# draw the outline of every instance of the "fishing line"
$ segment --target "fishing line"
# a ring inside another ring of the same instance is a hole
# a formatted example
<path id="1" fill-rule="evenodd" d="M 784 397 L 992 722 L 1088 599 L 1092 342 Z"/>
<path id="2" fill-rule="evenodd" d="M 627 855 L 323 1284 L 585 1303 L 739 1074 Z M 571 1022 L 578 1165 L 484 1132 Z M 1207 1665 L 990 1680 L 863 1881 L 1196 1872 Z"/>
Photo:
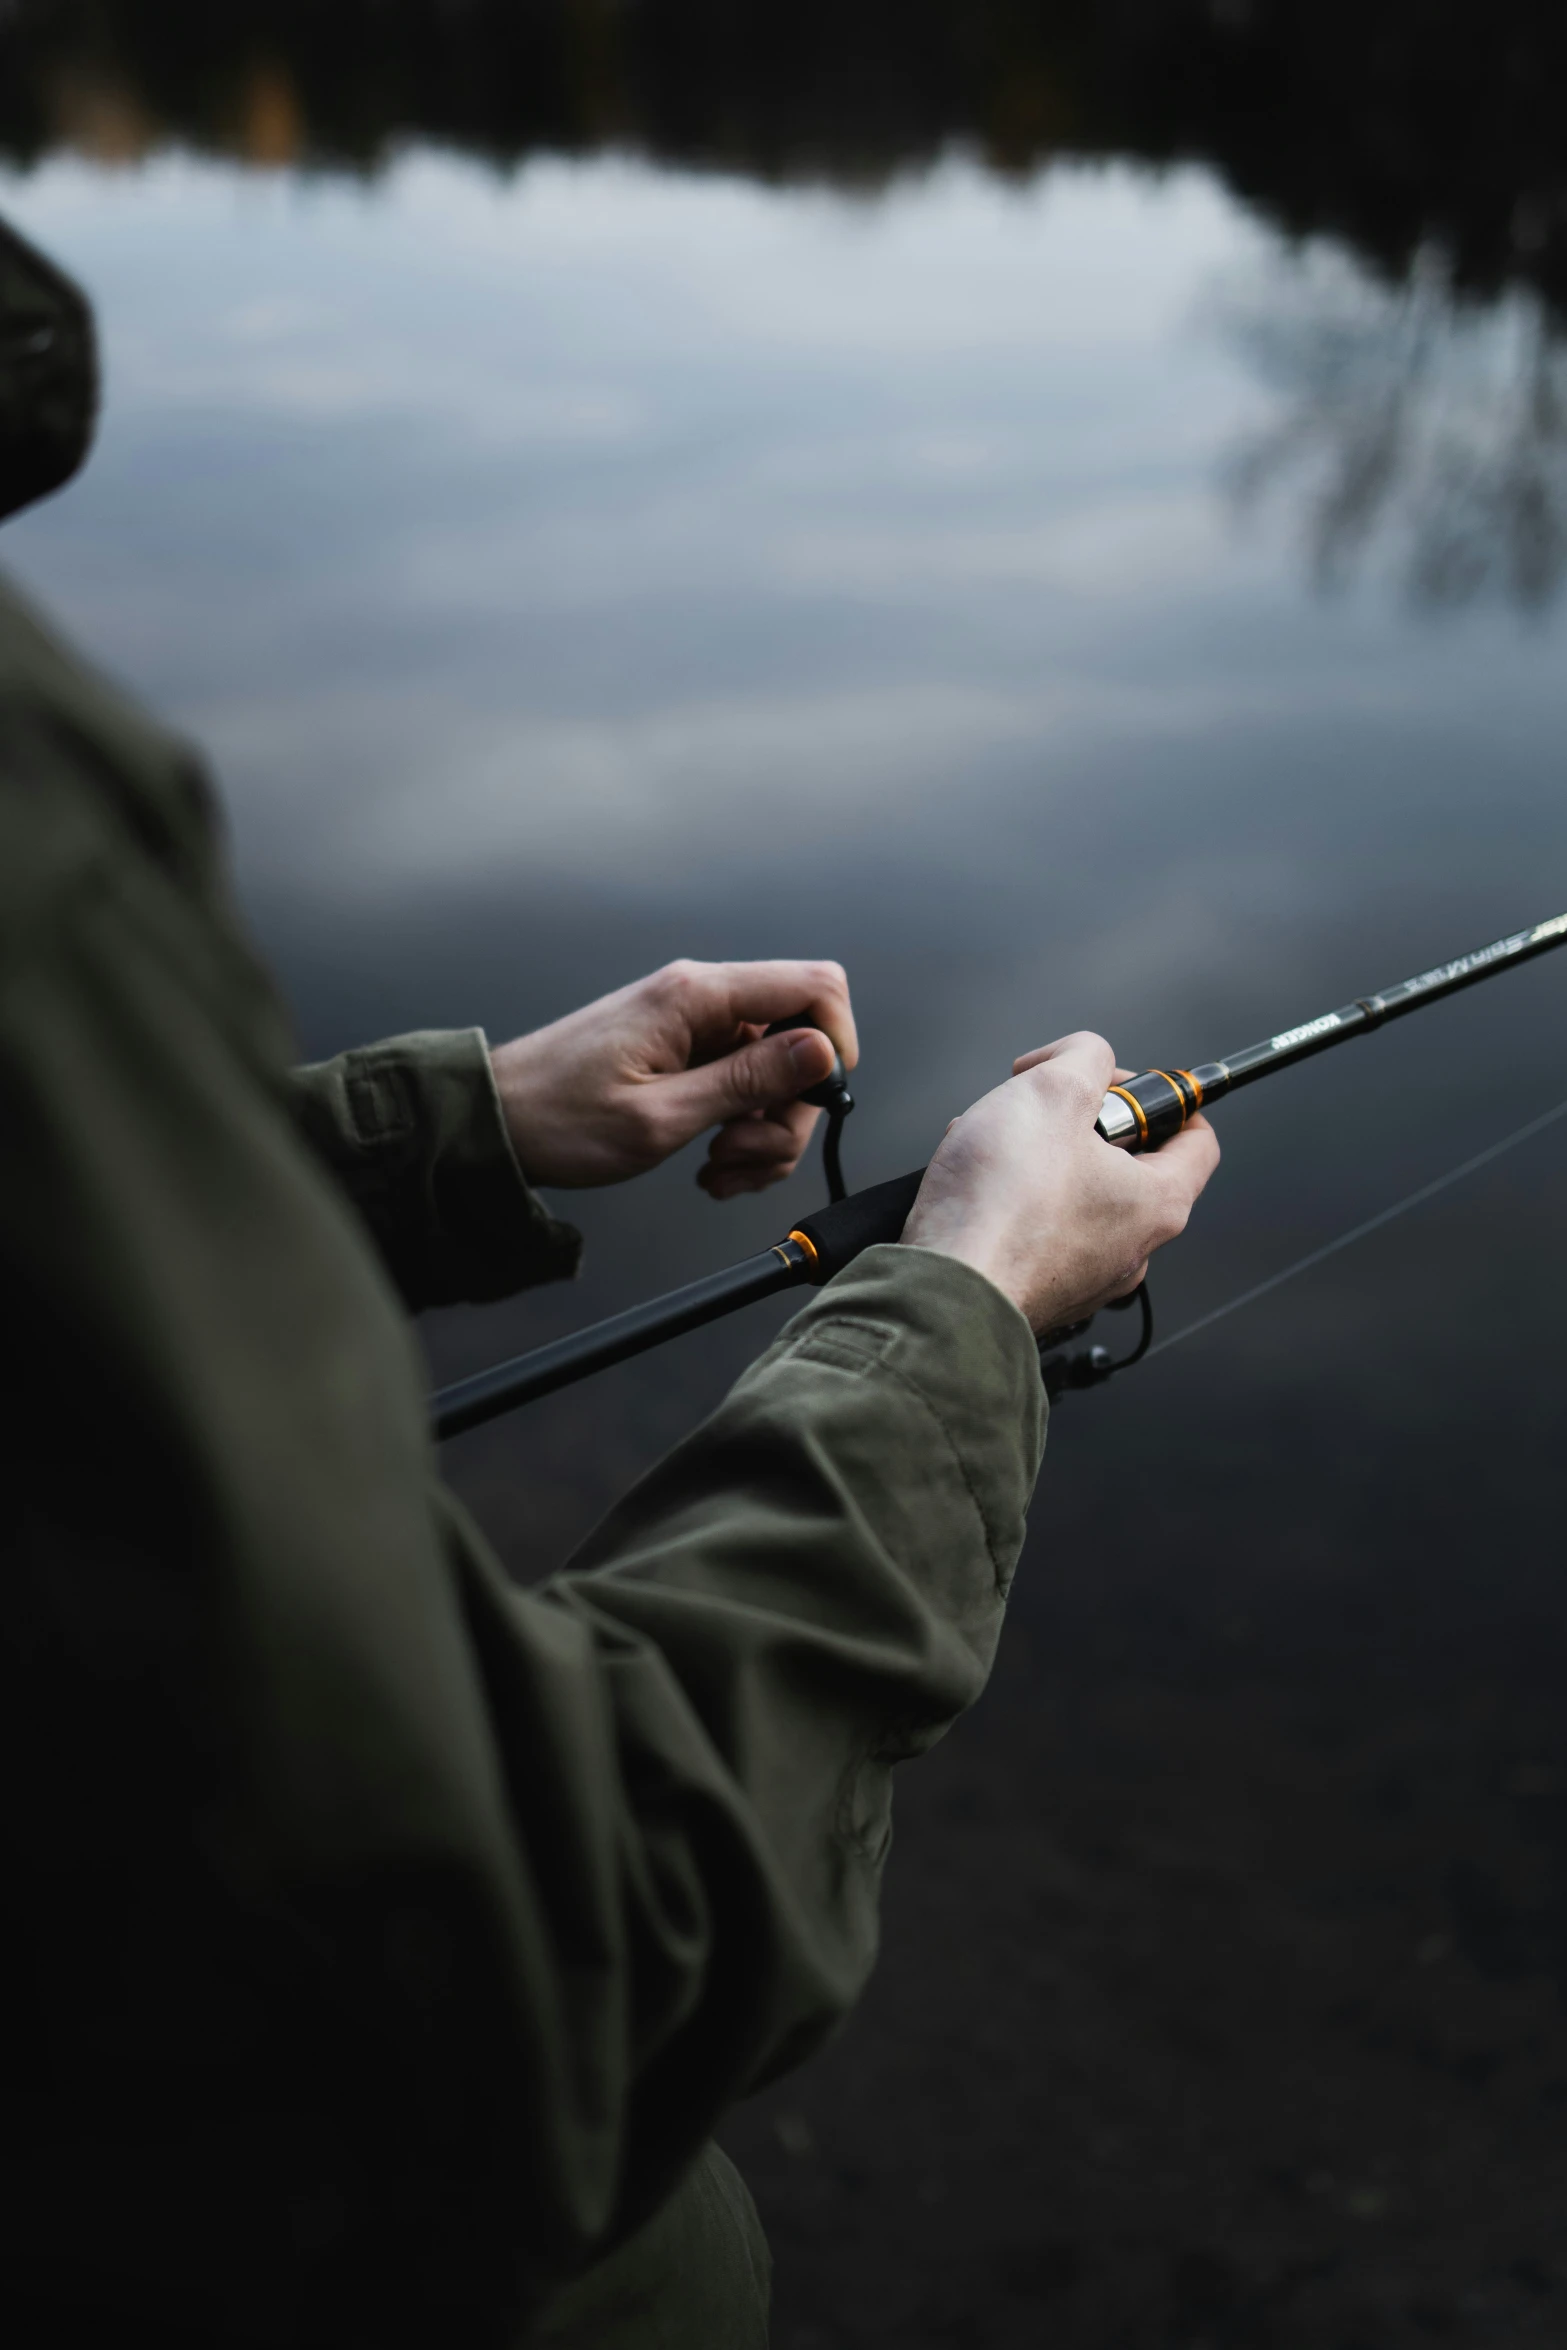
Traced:
<path id="1" fill-rule="evenodd" d="M 1567 1116 L 1567 1099 L 1482 1151 L 1281 1270 L 1154 1344 L 1144 1359 L 1151 1360 L 1265 1295 L 1453 1186 Z"/>

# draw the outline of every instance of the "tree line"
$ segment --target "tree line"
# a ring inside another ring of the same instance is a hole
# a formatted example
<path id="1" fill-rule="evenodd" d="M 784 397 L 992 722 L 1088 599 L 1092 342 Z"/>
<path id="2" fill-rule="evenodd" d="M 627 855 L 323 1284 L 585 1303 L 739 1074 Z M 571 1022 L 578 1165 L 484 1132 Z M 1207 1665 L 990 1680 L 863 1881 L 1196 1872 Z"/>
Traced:
<path id="1" fill-rule="evenodd" d="M 172 141 L 274 164 L 373 172 L 408 141 L 446 142 L 510 167 L 532 155 L 622 147 L 674 165 L 872 190 L 961 146 L 1001 173 L 1030 175 L 1058 158 L 1136 157 L 1155 167 L 1201 162 L 1287 233 L 1338 237 L 1391 277 L 1435 250 L 1455 287 L 1481 295 L 1528 284 L 1567 316 L 1567 145 L 1560 136 L 1560 93 L 1567 84 L 1567 10 L 1551 0 L 1191 0 L 741 0 L 223 0 L 12 0 L 0 9 L 0 152 L 23 166 L 63 144 L 125 159 Z"/>

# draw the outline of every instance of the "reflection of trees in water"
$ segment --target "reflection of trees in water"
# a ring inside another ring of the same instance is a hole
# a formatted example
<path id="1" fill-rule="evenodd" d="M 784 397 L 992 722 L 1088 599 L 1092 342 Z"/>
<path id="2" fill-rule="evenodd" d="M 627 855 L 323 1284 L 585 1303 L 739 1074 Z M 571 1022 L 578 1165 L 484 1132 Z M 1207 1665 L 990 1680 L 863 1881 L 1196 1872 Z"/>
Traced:
<path id="1" fill-rule="evenodd" d="M 1567 314 L 1567 150 L 1560 123 L 1567 78 L 1567 6 L 1556 0 L 1198 0 L 792 0 L 786 8 L 750 0 L 0 0 L 0 154 L 28 160 L 61 140 L 110 160 L 128 160 L 173 138 L 264 165 L 370 169 L 410 138 L 449 142 L 508 164 L 534 153 L 626 146 L 679 165 L 870 188 L 960 145 L 1009 174 L 1040 170 L 1062 156 L 1131 156 L 1158 166 L 1197 160 L 1292 235 L 1331 234 L 1398 275 L 1421 248 L 1439 247 L 1466 288 L 1539 287 Z"/>
<path id="2" fill-rule="evenodd" d="M 1378 544 L 1395 546 L 1412 596 L 1427 607 L 1451 607 L 1495 592 L 1534 611 L 1549 605 L 1567 578 L 1567 343 L 1537 297 L 1517 294 L 1488 316 L 1455 300 L 1445 268 L 1425 256 L 1400 288 L 1373 283 L 1334 256 L 1309 256 L 1231 312 L 1230 327 L 1256 375 L 1279 399 L 1275 419 L 1238 447 L 1227 464 L 1230 486 L 1243 506 L 1287 488 L 1301 500 L 1314 572 L 1322 586 L 1339 585 Z"/>
<path id="3" fill-rule="evenodd" d="M 1563 367 L 1547 318 L 1567 319 L 1567 146 L 1560 127 L 1567 58 L 1565 0 L 1247 0 L 793 0 L 787 9 L 731 0 L 36 0 L 0 0 L 0 156 L 26 163 L 62 143 L 109 162 L 130 162 L 172 141 L 218 151 L 257 167 L 373 169 L 409 139 L 451 143 L 507 166 L 532 154 L 629 147 L 671 164 L 870 189 L 959 145 L 999 171 L 1023 175 L 1067 156 L 1203 162 L 1291 238 L 1328 237 L 1362 255 L 1393 293 L 1313 263 L 1243 334 L 1255 364 L 1285 402 L 1283 418 L 1235 466 L 1246 496 L 1286 477 L 1304 482 L 1318 574 L 1338 578 L 1379 533 L 1403 533 L 1414 592 L 1442 604 L 1500 585 L 1526 605 L 1547 603 L 1564 572 Z M 1451 288 L 1503 304 L 1493 329 L 1458 307 Z"/>

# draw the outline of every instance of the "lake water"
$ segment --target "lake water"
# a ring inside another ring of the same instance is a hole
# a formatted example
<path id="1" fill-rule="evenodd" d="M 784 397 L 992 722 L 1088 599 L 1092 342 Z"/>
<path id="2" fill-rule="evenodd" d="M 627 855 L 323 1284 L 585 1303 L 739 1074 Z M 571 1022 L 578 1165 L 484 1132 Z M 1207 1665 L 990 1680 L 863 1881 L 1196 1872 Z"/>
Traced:
<path id="1" fill-rule="evenodd" d="M 1002 178 L 958 152 L 868 192 L 659 167 L 616 150 L 506 169 L 415 143 L 370 178 L 260 170 L 160 149 L 129 169 L 58 153 L 0 178 L 0 206 L 92 291 L 107 351 L 103 439 L 82 483 L 6 532 L 5 563 L 85 646 L 209 749 L 231 811 L 241 889 L 313 1054 L 414 1025 L 531 1026 L 671 955 L 834 954 L 850 968 L 863 1038 L 850 1181 L 900 1172 L 1028 1045 L 1093 1024 L 1130 1064 L 1211 1057 L 1567 906 L 1566 364 L 1536 293 L 1461 304 L 1433 258 L 1395 280 L 1323 238 L 1290 245 L 1203 169 L 1082 160 Z M 1560 1982 L 1567 1977 L 1567 1603 L 1558 1533 L 1567 1121 L 1426 1208 L 1056 1419 L 1002 1681 L 911 1805 L 888 1980 L 848 2043 L 745 2142 L 783 2249 L 783 2348 L 952 2339 L 980 2288 L 919 2243 L 908 2212 L 960 2196 L 958 2147 L 987 2148 L 987 2065 L 1034 2082 L 1016 2231 L 1048 2171 L 1072 2255 L 1010 2284 L 972 2340 L 1028 2341 L 1047 2299 L 1062 2342 L 1250 2342 L 1246 2278 L 1327 2252 L 1321 2320 L 1275 2308 L 1270 2343 L 1404 2342 L 1423 2274 L 1478 2341 L 1552 2339 L 1529 2181 L 1562 2180 Z M 1221 1108 L 1224 1168 L 1153 1288 L 1170 1330 L 1567 1096 L 1567 968 L 1551 959 Z M 453 1447 L 452 1474 L 520 1568 L 551 1564 L 638 1466 L 706 1407 L 771 1326 L 765 1310 Z M 761 1246 L 820 1195 L 815 1165 L 769 1200 L 712 1208 L 682 1163 L 633 1191 L 578 1198 L 591 1258 L 576 1290 L 436 1320 L 431 1360 L 449 1376 Z M 1105 2023 L 1046 2024 L 1037 1976 L 1003 2055 L 983 2039 L 973 1953 L 1038 1950 L 1042 1851 L 1073 1850 L 1077 1982 L 1114 2006 L 1123 1925 L 1150 1975 L 1239 2013 L 1259 1979 L 1254 2024 L 1175 2057 L 1148 2018 L 1125 2025 L 1150 2111 L 1104 2120 L 1125 2086 Z M 1365 2002 L 1424 1949 L 1408 2000 L 1451 1999 L 1409 2042 L 1494 2052 L 1480 2083 L 1366 2037 Z M 917 2045 L 962 2109 L 916 2158 L 877 2143 L 875 2082 L 909 2078 Z M 1327 2118 L 1256 2087 L 1298 2077 L 1297 2048 L 1341 2090 Z M 1132 2236 L 1152 2282 L 1134 2309 L 1100 2279 Z M 1289 2122 L 1280 2218 L 1256 2140 Z M 1175 1886 L 1132 1925 L 1101 1886 L 1135 1887 Z M 967 1886 L 962 1936 L 939 1892 L 948 1865 Z"/>
<path id="2" fill-rule="evenodd" d="M 130 173 L 62 159 L 0 188 L 5 208 L 79 273 L 100 306 L 109 387 L 102 443 L 82 484 L 9 532 L 12 567 L 97 654 L 210 749 L 232 812 L 241 885 L 313 1052 L 405 1026 L 479 1020 L 500 1036 L 674 954 L 835 953 L 851 968 L 866 1046 L 850 1160 L 857 1179 L 899 1170 L 1026 1045 L 1092 1023 L 1133 1063 L 1209 1057 L 1567 903 L 1567 683 L 1560 607 L 1529 585 L 1506 495 L 1522 463 L 1544 329 L 1529 301 L 1463 313 L 1433 279 L 1390 291 L 1325 244 L 1288 252 L 1200 173 L 1079 166 L 1010 185 L 956 160 L 870 200 L 666 173 L 626 160 L 538 161 L 507 178 L 451 155 L 413 152 L 368 185 L 164 157 Z M 1547 964 L 1229 1107 L 1224 1174 L 1188 1247 L 1159 1271 L 1161 1308 L 1182 1320 L 1567 1093 L 1560 970 Z M 1529 1228 L 1546 1288 L 1566 1135 L 1547 1137 L 1395 1241 L 1375 1241 L 1073 1420 L 1154 1409 L 1171 1380 L 1250 1384 L 1263 1366 L 1340 1379 L 1423 1305 L 1425 1266 L 1511 1327 L 1506 1273 Z M 779 1201 L 713 1211 L 679 1169 L 655 1193 L 583 1198 L 594 1261 L 580 1293 L 456 1322 L 436 1339 L 444 1368 L 742 1252 L 774 1232 Z M 1416 1357 L 1435 1401 L 1476 1342 L 1475 1325 L 1445 1316 L 1449 1360 Z M 669 1397 L 665 1366 L 623 1372 L 604 1395 Z M 683 1348 L 684 1397 L 705 1397 L 711 1340 Z M 1471 552 L 1442 596 L 1436 551 Z"/>

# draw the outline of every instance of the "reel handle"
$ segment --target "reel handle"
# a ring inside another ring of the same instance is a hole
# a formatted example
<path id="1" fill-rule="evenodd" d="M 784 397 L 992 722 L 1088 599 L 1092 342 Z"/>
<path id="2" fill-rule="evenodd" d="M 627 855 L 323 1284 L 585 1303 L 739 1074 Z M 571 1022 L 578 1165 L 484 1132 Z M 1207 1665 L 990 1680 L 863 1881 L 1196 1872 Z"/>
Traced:
<path id="1" fill-rule="evenodd" d="M 855 1105 L 841 1057 L 834 1048 L 833 1067 L 827 1076 L 799 1094 L 797 1098 L 838 1118 L 846 1117 Z M 818 1029 L 818 1024 L 804 1012 L 773 1021 L 764 1032 L 768 1037 L 800 1029 Z"/>

